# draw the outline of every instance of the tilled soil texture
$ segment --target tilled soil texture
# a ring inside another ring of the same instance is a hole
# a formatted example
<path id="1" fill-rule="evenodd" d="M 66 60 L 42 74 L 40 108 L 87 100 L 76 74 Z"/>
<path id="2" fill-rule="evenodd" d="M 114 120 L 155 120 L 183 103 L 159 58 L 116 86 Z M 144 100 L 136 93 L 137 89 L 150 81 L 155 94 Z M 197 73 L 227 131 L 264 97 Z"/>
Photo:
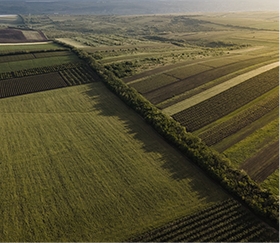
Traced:
<path id="1" fill-rule="evenodd" d="M 20 43 L 33 42 L 37 42 L 46 41 L 47 39 L 44 34 L 40 31 L 26 30 L 25 29 L 23 34 L 23 30 L 17 29 L 0 29 L 0 43 Z"/>
<path id="2" fill-rule="evenodd" d="M 195 88 L 218 78 L 241 69 L 258 63 L 265 60 L 266 58 L 263 57 L 259 58 L 254 58 L 245 61 L 241 61 L 234 63 L 218 67 L 214 69 L 208 70 L 198 74 L 192 76 L 185 79 L 182 79 L 178 81 L 168 85 L 166 85 L 150 92 L 145 93 L 144 95 L 148 100 L 154 104 L 157 104 L 182 93 Z"/>
<path id="3" fill-rule="evenodd" d="M 246 171 L 251 177 L 253 179 L 258 182 L 262 182 L 278 168 L 279 168 L 279 141 L 277 141 L 263 149 L 254 156 L 250 158 L 243 163 L 240 168 Z"/>

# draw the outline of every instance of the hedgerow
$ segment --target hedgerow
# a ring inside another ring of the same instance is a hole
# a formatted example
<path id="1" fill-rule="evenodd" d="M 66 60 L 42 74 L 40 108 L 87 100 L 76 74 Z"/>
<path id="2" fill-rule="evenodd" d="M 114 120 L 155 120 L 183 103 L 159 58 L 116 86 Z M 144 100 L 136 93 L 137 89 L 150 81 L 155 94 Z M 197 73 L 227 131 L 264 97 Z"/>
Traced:
<path id="1" fill-rule="evenodd" d="M 92 57 L 86 53 L 70 46 L 68 46 L 74 52 L 82 59 L 87 62 L 100 77 L 109 89 L 112 91 L 129 106 L 142 116 L 144 120 L 148 123 L 171 144 L 176 147 L 200 167 L 208 173 L 211 177 L 217 181 L 234 196 L 240 200 L 256 214 L 271 225 L 278 229 L 279 219 L 279 213 L 278 200 L 273 194 L 268 191 L 264 190 L 243 171 L 233 168 L 229 159 L 209 147 L 199 138 L 191 133 L 187 132 L 185 128 L 172 118 L 164 114 L 134 89 L 125 84 L 122 80 L 116 77 L 113 73 L 106 69 L 97 61 Z M 67 46 L 63 43 L 62 45 Z"/>

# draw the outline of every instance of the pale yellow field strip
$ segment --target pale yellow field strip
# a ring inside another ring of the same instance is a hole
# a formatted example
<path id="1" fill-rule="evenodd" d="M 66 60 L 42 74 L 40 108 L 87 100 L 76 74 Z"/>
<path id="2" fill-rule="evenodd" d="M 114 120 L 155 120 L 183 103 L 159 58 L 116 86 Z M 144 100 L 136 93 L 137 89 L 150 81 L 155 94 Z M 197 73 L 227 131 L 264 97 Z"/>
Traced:
<path id="1" fill-rule="evenodd" d="M 54 42 L 52 41 L 43 41 L 41 42 L 34 42 L 18 43 L 0 43 L 0 46 L 12 46 L 27 45 L 34 45 L 49 44 Z"/>
<path id="2" fill-rule="evenodd" d="M 279 66 L 279 62 L 275 62 L 270 64 L 269 64 L 254 70 L 238 76 L 227 81 L 214 87 L 204 91 L 194 96 L 163 109 L 164 113 L 165 113 L 171 116 L 183 110 L 191 107 L 218 94 L 245 81 L 262 73 L 270 70 L 278 66 Z"/>

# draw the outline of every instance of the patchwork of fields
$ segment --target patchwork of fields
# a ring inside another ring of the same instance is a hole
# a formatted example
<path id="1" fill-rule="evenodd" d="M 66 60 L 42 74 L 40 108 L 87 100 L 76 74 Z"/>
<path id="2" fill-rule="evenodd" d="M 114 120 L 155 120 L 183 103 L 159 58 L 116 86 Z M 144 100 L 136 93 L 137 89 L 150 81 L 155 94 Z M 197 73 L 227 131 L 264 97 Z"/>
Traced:
<path id="1" fill-rule="evenodd" d="M 192 213 L 225 200 L 229 197 L 222 189 L 205 176 L 203 172 L 162 140 L 150 127 L 128 108 L 101 83 L 96 81 L 89 84 L 0 99 L 1 113 L 0 120 L 1 148 L 0 156 L 1 192 L 1 204 L 2 220 L 0 220 L 0 239 L 7 241 L 120 241 L 147 230 L 151 227 L 158 226 L 172 220 Z M 53 73 L 39 74 L 23 78 L 13 78 L 0 81 L 17 85 L 25 80 L 39 80 L 44 84 L 42 76 L 50 77 Z M 66 70 L 66 74 L 73 73 L 76 67 Z M 57 82 L 58 72 L 51 80 Z M 83 74 L 90 71 L 83 69 Z"/>
<path id="2" fill-rule="evenodd" d="M 275 121 L 278 125 L 277 117 L 278 119 L 279 99 L 278 87 L 279 85 L 279 63 L 275 60 L 261 57 L 247 60 L 242 68 L 242 62 L 238 64 L 237 74 L 232 67 L 228 69 L 228 74 L 219 72 L 223 67 L 219 67 L 193 75 L 193 67 L 190 68 L 190 73 L 189 78 L 187 73 L 188 67 L 187 64 L 184 70 L 186 78 L 181 79 L 172 71 L 158 74 L 141 80 L 128 82 L 128 84 L 142 92 L 144 96 L 156 105 L 163 108 L 163 112 L 172 115 L 172 117 L 186 127 L 187 130 L 193 132 L 200 137 L 209 145 L 228 156 L 232 161 L 236 161 L 236 154 L 243 153 L 240 149 L 242 149 L 242 141 L 264 127 L 271 122 Z M 257 170 L 259 174 L 264 174 L 256 180 L 261 183 L 270 175 L 278 172 L 279 151 L 276 147 L 276 143 L 272 150 L 267 148 L 268 144 L 278 142 L 278 136 L 279 132 L 276 127 L 270 139 L 268 134 L 262 138 L 263 144 L 260 148 L 256 149 L 244 160 L 239 162 L 239 166 L 255 179 L 256 174 L 252 172 L 252 167 L 258 166 Z M 257 60 L 263 59 L 263 67 L 256 67 L 255 71 L 245 72 L 250 64 L 253 67 Z M 233 145 L 238 150 L 233 154 L 229 152 Z M 265 153 L 270 159 L 258 156 Z M 242 166 L 249 162 L 246 160 L 251 160 L 250 166 Z M 243 132 L 243 136 L 236 137 L 239 132 Z M 258 123 L 253 129 L 251 127 L 253 123 Z M 242 75 L 249 78 L 238 78 Z M 178 73 L 183 68 L 179 67 Z M 197 64 L 199 70 L 201 64 Z M 268 59 L 271 64 L 267 64 Z M 242 72 L 243 70 L 243 74 L 236 76 Z M 217 76 L 213 76 L 216 71 Z M 171 72 L 174 76 L 169 76 Z M 207 74 L 212 71 L 211 75 Z M 229 65 L 225 65 L 227 69 Z M 232 69 L 233 74 L 230 73 Z M 253 141 L 256 143 L 257 139 Z"/>
<path id="3" fill-rule="evenodd" d="M 200 169 L 171 146 L 137 115 L 106 88 L 92 69 L 66 48 L 49 42 L 43 45 L 19 45 L 0 46 L 0 176 L 1 203 L 0 240 L 7 241 L 216 241 L 278 241 L 278 231 L 270 227 L 250 212 L 214 182 Z M 253 20 L 244 26 L 238 21 L 229 27 L 227 21 L 215 16 L 181 16 L 113 17 L 99 16 L 104 25 L 96 25 L 97 17 L 45 16 L 37 19 L 39 25 L 47 34 L 85 50 L 102 65 L 140 93 L 165 113 L 171 116 L 213 148 L 227 156 L 235 167 L 244 170 L 258 183 L 278 196 L 279 190 L 279 76 L 278 32 L 272 24 L 267 23 L 252 33 Z M 111 27 L 118 23 L 124 34 L 119 34 Z M 97 28 L 97 34 L 87 34 L 88 28 Z M 72 31 L 81 27 L 81 34 Z M 107 33 L 109 25 L 112 33 Z M 213 18 L 214 22 L 206 22 Z"/>

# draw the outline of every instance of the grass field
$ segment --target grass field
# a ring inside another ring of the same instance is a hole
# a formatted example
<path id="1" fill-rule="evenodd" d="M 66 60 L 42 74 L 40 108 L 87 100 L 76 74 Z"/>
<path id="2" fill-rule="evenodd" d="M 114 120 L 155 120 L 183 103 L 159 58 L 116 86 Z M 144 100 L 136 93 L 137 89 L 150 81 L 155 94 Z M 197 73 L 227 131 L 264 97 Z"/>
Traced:
<path id="1" fill-rule="evenodd" d="M 78 61 L 79 59 L 74 55 L 70 55 L 68 56 L 57 56 L 45 58 L 34 59 L 30 60 L 18 61 L 3 63 L 1 63 L 0 69 L 0 73 L 8 72 L 17 71 L 24 69 L 35 68 L 44 67 L 48 66 L 59 65 L 71 62 Z"/>
<path id="2" fill-rule="evenodd" d="M 1 109 L 0 124 L 0 142 L 2 148 L 0 152 L 0 184 L 2 192 L 0 196 L 2 217 L 0 224 L 0 238 L 4 241 L 119 241 L 182 216 L 190 214 L 227 198 L 221 189 L 204 176 L 202 172 L 164 142 L 154 131 L 112 94 L 99 82 L 87 85 L 79 86 L 4 99 L 0 100 Z"/>
<path id="3" fill-rule="evenodd" d="M 53 43 L 49 43 L 41 44 L 37 43 L 39 44 L 29 43 L 31 44 L 26 44 L 24 45 L 20 44 L 4 45 L 6 44 L 2 45 L 0 43 L 0 53 L 4 53 L 16 51 L 23 51 L 21 50 L 29 51 L 46 50 L 50 50 L 61 49 L 61 46 L 58 45 Z"/>

